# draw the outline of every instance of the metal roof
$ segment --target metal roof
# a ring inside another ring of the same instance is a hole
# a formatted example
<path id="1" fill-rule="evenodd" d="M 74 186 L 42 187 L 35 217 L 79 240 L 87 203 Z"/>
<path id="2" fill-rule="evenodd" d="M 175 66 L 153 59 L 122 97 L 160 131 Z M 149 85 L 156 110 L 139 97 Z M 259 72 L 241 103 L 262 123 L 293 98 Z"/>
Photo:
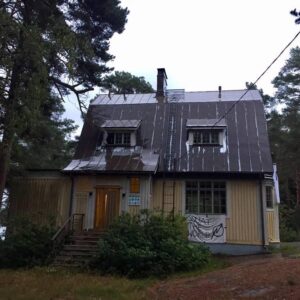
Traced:
<path id="1" fill-rule="evenodd" d="M 104 97 L 99 99 L 90 106 L 75 155 L 74 159 L 65 171 L 79 170 L 107 172 L 121 171 L 125 172 L 138 171 L 160 172 L 213 173 L 263 173 L 272 172 L 272 163 L 263 104 L 257 90 L 250 90 L 248 98 L 237 103 L 219 124 L 226 125 L 226 149 L 209 146 L 190 146 L 187 142 L 189 125 L 206 123 L 210 125 L 228 111 L 244 91 L 222 91 L 223 100 L 219 101 L 218 92 L 188 93 L 185 98 L 193 101 L 181 101 L 169 103 L 148 103 L 153 94 L 137 95 L 128 97 L 126 101 L 133 101 L 134 104 L 116 105 L 118 96 L 123 101 L 123 95 L 112 97 L 114 104 L 107 103 L 103 106 Z M 140 126 L 137 132 L 137 149 L 120 148 L 114 151 L 107 149 L 97 150 L 103 139 L 104 132 L 100 127 L 111 120 L 141 120 Z M 208 97 L 207 101 L 202 101 L 204 94 Z M 172 159 L 167 152 L 173 153 Z M 198 94 L 200 101 L 195 101 Z M 173 159 L 172 164 L 166 160 Z M 218 99 L 217 101 L 210 101 L 209 99 Z M 98 123 L 93 121 L 96 117 Z M 170 165 L 175 167 L 170 169 Z"/>
<path id="2" fill-rule="evenodd" d="M 212 102 L 237 101 L 242 97 L 242 101 L 262 100 L 260 93 L 256 90 L 250 90 L 245 94 L 246 90 L 223 90 L 221 93 L 221 98 L 219 98 L 219 91 L 210 91 L 186 92 L 183 90 L 176 90 L 167 90 L 167 95 L 169 95 L 169 100 L 170 102 L 174 100 L 184 103 L 189 102 Z M 110 94 L 112 95 L 103 94 L 99 95 L 96 99 L 91 102 L 91 105 L 108 105 L 117 104 L 121 105 L 128 104 L 151 104 L 157 103 L 156 97 L 155 93 L 150 93 L 148 94 L 129 94 L 125 95 L 119 94 Z"/>
<path id="3" fill-rule="evenodd" d="M 225 119 L 191 119 L 187 119 L 186 124 L 187 127 L 224 127 L 226 126 L 226 123 Z"/>
<path id="4" fill-rule="evenodd" d="M 138 128 L 141 122 L 141 120 L 105 120 L 103 124 L 100 126 L 103 128 L 127 128 L 125 129 L 134 128 L 134 129 Z"/>
<path id="5" fill-rule="evenodd" d="M 99 171 L 103 172 L 107 171 L 112 172 L 153 172 L 157 171 L 159 155 L 148 149 L 143 149 L 140 147 L 131 148 L 119 147 L 114 148 L 104 148 L 94 152 L 93 155 L 84 159 L 76 159 L 72 160 L 70 164 L 63 171 L 75 171 L 79 172 L 88 171 Z"/>

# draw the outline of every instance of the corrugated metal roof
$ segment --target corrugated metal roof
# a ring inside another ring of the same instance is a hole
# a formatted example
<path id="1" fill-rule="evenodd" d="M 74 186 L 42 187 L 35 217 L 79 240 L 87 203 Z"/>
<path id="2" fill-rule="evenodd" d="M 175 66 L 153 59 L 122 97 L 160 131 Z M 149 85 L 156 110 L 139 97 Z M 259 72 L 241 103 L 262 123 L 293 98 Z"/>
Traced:
<path id="1" fill-rule="evenodd" d="M 141 120 L 105 120 L 103 124 L 100 126 L 103 128 L 138 128 L 141 122 Z"/>
<path id="2" fill-rule="evenodd" d="M 221 93 L 221 98 L 219 98 L 219 91 L 208 91 L 188 92 L 184 92 L 184 90 L 167 90 L 167 96 L 169 93 L 170 101 L 175 100 L 182 103 L 189 102 L 214 102 L 235 101 L 239 100 L 243 96 L 242 101 L 262 100 L 260 93 L 256 90 L 249 90 L 246 95 L 242 95 L 247 91 L 245 90 L 223 90 Z M 112 94 L 109 96 L 106 94 L 99 95 L 91 104 L 92 105 L 131 104 L 146 104 L 157 103 L 155 96 L 155 92 L 150 94 L 130 94 L 126 95 Z"/>
<path id="3" fill-rule="evenodd" d="M 72 160 L 70 164 L 63 171 L 75 171 L 79 172 L 88 171 L 98 171 L 103 172 L 107 171 L 112 172 L 156 172 L 158 165 L 159 155 L 148 149 L 143 149 L 140 147 L 130 148 L 119 147 L 115 148 L 104 148 L 99 151 L 95 151 L 93 155 L 87 158 L 80 159 L 76 159 Z"/>
<path id="4" fill-rule="evenodd" d="M 195 101 L 181 101 L 173 103 L 151 103 L 147 102 L 155 94 L 145 94 L 142 98 L 137 95 L 133 105 L 124 105 L 107 104 L 103 105 L 91 105 L 74 158 L 80 167 L 92 166 L 90 170 L 102 170 L 107 172 L 118 170 L 122 171 L 143 170 L 141 154 L 137 157 L 132 155 L 117 156 L 105 154 L 105 168 L 99 167 L 104 158 L 95 157 L 96 148 L 100 145 L 104 134 L 101 128 L 101 124 L 95 125 L 92 119 L 101 116 L 102 124 L 107 120 L 142 120 L 137 133 L 137 144 L 154 155 L 158 160 L 158 172 L 166 171 L 191 173 L 195 172 L 214 173 L 222 172 L 233 173 L 257 173 L 272 172 L 272 164 L 263 105 L 258 91 L 251 90 L 246 101 L 240 101 L 230 110 L 222 124 L 226 124 L 226 149 L 209 146 L 191 146 L 187 143 L 188 135 L 188 129 L 186 125 L 189 120 L 217 120 L 226 113 L 244 91 L 232 91 L 227 93 L 223 91 L 222 95 L 226 97 L 227 101 L 201 101 L 204 94 L 210 99 L 218 99 L 218 92 L 212 93 L 208 92 L 200 93 L 189 93 L 189 100 L 192 94 Z M 174 158 L 173 164 L 165 161 L 169 156 Z M 140 161 L 140 167 L 136 167 L 134 163 Z M 196 95 L 200 96 L 200 101 L 196 102 Z M 167 169 L 170 165 L 174 166 L 174 170 Z M 175 156 L 166 155 L 167 150 Z M 135 103 L 138 98 L 142 102 Z M 100 102 L 105 99 L 100 97 Z M 170 118 L 171 111 L 174 115 Z M 81 162 L 85 160 L 91 163 Z M 154 166 L 148 169 L 154 170 Z M 150 163 L 151 167 L 156 164 Z M 130 100 L 128 96 L 126 101 Z"/>
<path id="5" fill-rule="evenodd" d="M 222 127 L 226 126 L 226 122 L 225 119 L 220 119 L 222 120 L 216 119 L 187 119 L 186 126 L 189 127 L 211 127 L 213 126 L 218 127 Z"/>

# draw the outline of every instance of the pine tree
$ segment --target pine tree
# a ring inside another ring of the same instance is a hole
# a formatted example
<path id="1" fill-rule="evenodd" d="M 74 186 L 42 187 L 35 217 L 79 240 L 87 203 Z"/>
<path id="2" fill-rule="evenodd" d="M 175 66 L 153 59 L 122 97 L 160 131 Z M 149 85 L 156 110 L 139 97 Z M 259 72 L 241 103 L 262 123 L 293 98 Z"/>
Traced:
<path id="1" fill-rule="evenodd" d="M 109 40 L 115 32 L 120 33 L 124 30 L 128 10 L 121 7 L 119 0 L 103 0 L 99 1 L 85 0 L 0 0 L 0 7 L 0 142 L 0 200 L 4 189 L 11 155 L 14 146 L 25 132 L 32 132 L 32 128 L 41 121 L 42 111 L 48 100 L 59 96 L 61 100 L 72 91 L 77 97 L 80 109 L 84 115 L 85 105 L 80 96 L 89 91 L 93 90 L 93 86 L 101 86 L 102 75 L 111 70 L 105 64 L 114 57 L 108 53 L 109 47 Z"/>
<path id="2" fill-rule="evenodd" d="M 282 114 L 274 115 L 272 119 L 273 129 L 275 123 L 277 128 L 271 136 L 272 144 L 275 151 L 276 157 L 278 164 L 280 175 L 284 183 L 286 202 L 290 205 L 300 204 L 300 154 L 299 150 L 300 146 L 300 48 L 296 47 L 291 50 L 290 57 L 275 79 L 273 81 L 274 86 L 277 88 L 276 97 L 277 102 L 283 105 Z"/>

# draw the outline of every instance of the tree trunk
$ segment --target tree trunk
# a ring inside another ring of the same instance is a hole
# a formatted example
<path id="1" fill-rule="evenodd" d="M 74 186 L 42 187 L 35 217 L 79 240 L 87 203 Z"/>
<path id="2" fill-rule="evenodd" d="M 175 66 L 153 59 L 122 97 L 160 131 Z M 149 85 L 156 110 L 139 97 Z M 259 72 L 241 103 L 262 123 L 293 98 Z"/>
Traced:
<path id="1" fill-rule="evenodd" d="M 4 193 L 6 182 L 7 174 L 8 174 L 10 158 L 12 147 L 14 135 L 13 124 L 14 123 L 13 116 L 7 116 L 7 112 L 5 118 L 6 120 L 7 126 L 4 127 L 3 139 L 1 144 L 0 151 L 0 208 L 2 205 L 3 193 Z"/>
<path id="2" fill-rule="evenodd" d="M 296 207 L 300 207 L 300 170 L 298 169 L 297 168 L 296 175 Z"/>
<path id="3" fill-rule="evenodd" d="M 13 143 L 16 132 L 16 108 L 18 101 L 18 89 L 21 82 L 23 60 L 22 55 L 20 55 L 14 63 L 12 71 L 11 78 L 9 93 L 7 100 L 4 104 L 4 117 L 3 136 L 2 141 L 0 145 L 0 207 L 2 207 L 3 194 L 5 189 L 9 167 L 10 160 L 12 148 Z M 22 53 L 24 39 L 23 35 L 23 31 L 21 29 L 20 36 L 19 45 L 17 49 L 20 53 Z"/>

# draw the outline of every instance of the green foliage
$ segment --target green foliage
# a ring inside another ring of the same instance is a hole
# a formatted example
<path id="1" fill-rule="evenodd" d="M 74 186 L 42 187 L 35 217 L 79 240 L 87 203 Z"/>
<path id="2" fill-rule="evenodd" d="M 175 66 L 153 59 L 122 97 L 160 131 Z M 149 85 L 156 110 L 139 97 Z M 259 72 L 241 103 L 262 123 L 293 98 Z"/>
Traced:
<path id="1" fill-rule="evenodd" d="M 104 79 L 102 85 L 104 89 L 109 90 L 110 93 L 122 94 L 145 93 L 151 93 L 154 91 L 150 83 L 145 80 L 144 77 L 138 77 L 131 74 L 127 72 L 121 71 L 123 72 L 115 71 L 115 73 L 110 75 L 107 75 Z"/>
<path id="2" fill-rule="evenodd" d="M 101 86 L 103 75 L 112 70 L 105 64 L 114 57 L 109 52 L 109 39 L 116 33 L 122 33 L 127 20 L 128 10 L 120 6 L 120 0 L 83 1 L 51 0 L 12 1 L 2 0 L 0 7 L 0 135 L 0 201 L 4 190 L 10 159 L 13 153 L 13 166 L 23 165 L 28 167 L 28 161 L 35 162 L 37 166 L 47 167 L 39 163 L 53 161 L 52 167 L 57 166 L 61 167 L 66 157 L 70 155 L 72 145 L 65 142 L 67 135 L 74 126 L 70 121 L 62 119 L 59 105 L 64 101 L 65 96 L 71 93 L 75 94 L 83 116 L 86 106 L 81 96 L 94 89 L 94 86 Z M 48 147 L 43 147 L 46 143 Z"/>
<path id="3" fill-rule="evenodd" d="M 182 216 L 171 216 L 165 217 L 160 214 L 154 214 L 144 211 L 140 215 L 132 216 L 128 214 L 124 214 L 117 219 L 110 227 L 108 231 L 100 241 L 97 256 L 91 266 L 98 269 L 103 273 L 107 273 L 125 275 L 130 277 L 163 276 L 179 271 L 187 271 L 202 267 L 209 261 L 210 253 L 206 247 L 189 243 L 187 239 L 187 226 L 185 220 Z"/>
<path id="4" fill-rule="evenodd" d="M 43 225 L 38 225 L 26 218 L 21 218 L 11 222 L 8 224 L 9 232 L 4 240 L 0 239 L 0 268 L 12 268 L 29 267 L 45 265 L 49 262 L 50 255 L 53 249 L 53 245 L 51 239 L 55 232 L 52 224 L 49 220 L 49 224 Z"/>
<path id="5" fill-rule="evenodd" d="M 299 207 L 295 209 L 291 208 L 286 205 L 282 204 L 280 207 L 280 240 L 283 242 L 288 242 L 299 241 L 300 239 L 300 209 Z"/>

